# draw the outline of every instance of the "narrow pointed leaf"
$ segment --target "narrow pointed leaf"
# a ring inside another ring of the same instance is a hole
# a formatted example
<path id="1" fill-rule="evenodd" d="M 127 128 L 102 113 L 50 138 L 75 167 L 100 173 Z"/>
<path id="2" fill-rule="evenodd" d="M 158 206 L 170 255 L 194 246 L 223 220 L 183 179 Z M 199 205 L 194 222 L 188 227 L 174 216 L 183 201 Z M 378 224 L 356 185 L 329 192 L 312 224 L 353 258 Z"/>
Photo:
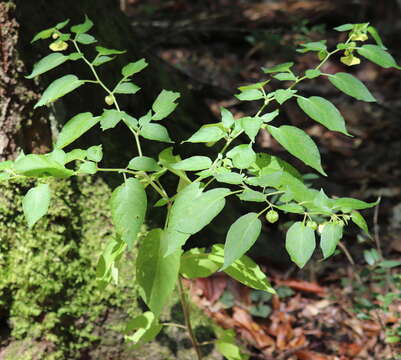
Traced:
<path id="1" fill-rule="evenodd" d="M 181 250 L 179 250 L 164 258 L 162 250 L 163 232 L 161 229 L 153 229 L 141 243 L 139 247 L 136 264 L 136 277 L 140 294 L 144 301 L 153 313 L 158 317 L 167 301 L 171 296 L 178 278 L 180 263 Z"/>
<path id="2" fill-rule="evenodd" d="M 351 214 L 351 219 L 358 227 L 364 231 L 369 235 L 369 231 L 367 223 L 363 216 L 357 211 L 352 211 Z"/>
<path id="3" fill-rule="evenodd" d="M 320 246 L 322 250 L 324 258 L 325 259 L 332 255 L 334 252 L 338 243 L 341 239 L 343 234 L 343 228 L 341 225 L 333 223 L 327 223 L 323 228 L 321 235 Z"/>
<path id="4" fill-rule="evenodd" d="M 224 130 L 218 125 L 205 125 L 207 126 L 203 126 L 189 138 L 186 142 L 199 143 L 203 143 L 216 142 L 223 138 L 225 134 Z"/>
<path id="5" fill-rule="evenodd" d="M 99 54 L 99 55 L 103 56 L 114 55 L 122 54 L 126 52 L 127 51 L 123 50 L 110 49 L 99 46 L 96 46 L 96 50 Z"/>
<path id="6" fill-rule="evenodd" d="M 335 74 L 328 77 L 329 81 L 337 88 L 341 91 L 350 96 L 362 101 L 371 102 L 375 102 L 376 100 L 364 84 L 358 79 L 352 75 L 347 73 L 340 73 Z"/>
<path id="7" fill-rule="evenodd" d="M 81 24 L 72 26 L 71 28 L 71 32 L 73 32 L 77 34 L 81 34 L 86 32 L 90 30 L 93 26 L 93 22 L 86 16 L 85 17 L 85 21 Z"/>
<path id="8" fill-rule="evenodd" d="M 116 232 L 127 245 L 130 249 L 136 240 L 136 239 L 144 220 L 147 207 L 147 197 L 143 186 L 136 178 L 129 178 L 121 185 L 113 191 L 111 199 L 111 208 L 112 218 L 116 228 Z"/>
<path id="9" fill-rule="evenodd" d="M 29 79 L 30 79 L 42 74 L 60 65 L 66 61 L 69 60 L 69 57 L 57 52 L 49 55 L 45 57 L 40 60 L 35 64 L 32 73 L 29 75 L 25 77 Z"/>
<path id="10" fill-rule="evenodd" d="M 224 252 L 224 264 L 221 270 L 224 270 L 248 251 L 256 241 L 261 231 L 261 222 L 258 218 L 258 213 L 249 213 L 242 216 L 232 224 L 227 234 Z"/>
<path id="11" fill-rule="evenodd" d="M 29 228 L 32 228 L 37 221 L 47 213 L 50 202 L 51 197 L 51 193 L 50 188 L 48 184 L 41 184 L 33 188 L 28 191 L 23 200 L 23 209 L 24 215 L 28 223 Z"/>
<path id="12" fill-rule="evenodd" d="M 301 222 L 296 222 L 288 229 L 286 237 L 286 249 L 291 258 L 292 261 L 298 265 L 298 267 L 303 268 L 310 258 L 315 250 L 316 244 L 314 231 L 311 227 L 306 226 Z"/>
<path id="13" fill-rule="evenodd" d="M 288 152 L 316 170 L 325 176 L 326 174 L 322 168 L 319 150 L 314 142 L 304 131 L 293 126 L 284 125 L 278 128 L 272 126 L 268 126 L 268 129 L 274 139 L 278 141 Z"/>
<path id="14" fill-rule="evenodd" d="M 35 104 L 34 108 L 41 107 L 39 106 L 47 105 L 55 101 L 59 98 L 74 90 L 84 84 L 84 80 L 80 80 L 74 75 L 66 75 L 52 82 L 44 92 L 41 97 L 39 101 Z"/>
<path id="15" fill-rule="evenodd" d="M 320 123 L 329 129 L 333 131 L 337 131 L 342 133 L 346 135 L 351 135 L 347 132 L 344 119 L 341 114 L 335 106 L 329 101 L 321 97 L 313 96 L 308 98 L 302 97 L 297 97 L 297 102 L 301 109 L 309 116 L 314 120 Z"/>
<path id="16" fill-rule="evenodd" d="M 70 119 L 63 127 L 60 133 L 59 133 L 55 147 L 58 149 L 61 149 L 73 142 L 90 129 L 100 121 L 100 117 L 93 117 L 92 113 L 86 112 L 77 115 Z"/>

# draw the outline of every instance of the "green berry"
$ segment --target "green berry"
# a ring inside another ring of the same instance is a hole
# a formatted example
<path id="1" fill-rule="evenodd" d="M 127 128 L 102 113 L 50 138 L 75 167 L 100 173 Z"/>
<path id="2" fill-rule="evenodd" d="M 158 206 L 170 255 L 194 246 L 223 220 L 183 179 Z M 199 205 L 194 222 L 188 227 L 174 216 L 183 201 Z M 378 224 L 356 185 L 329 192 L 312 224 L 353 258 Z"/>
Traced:
<path id="1" fill-rule="evenodd" d="M 318 228 L 318 224 L 314 221 L 308 221 L 306 225 L 314 230 L 316 230 Z"/>
<path id="2" fill-rule="evenodd" d="M 110 95 L 106 96 L 104 100 L 107 105 L 113 105 L 114 101 L 114 97 Z"/>
<path id="3" fill-rule="evenodd" d="M 271 223 L 275 223 L 279 219 L 279 215 L 276 211 L 272 210 L 270 210 L 266 215 L 266 220 Z"/>

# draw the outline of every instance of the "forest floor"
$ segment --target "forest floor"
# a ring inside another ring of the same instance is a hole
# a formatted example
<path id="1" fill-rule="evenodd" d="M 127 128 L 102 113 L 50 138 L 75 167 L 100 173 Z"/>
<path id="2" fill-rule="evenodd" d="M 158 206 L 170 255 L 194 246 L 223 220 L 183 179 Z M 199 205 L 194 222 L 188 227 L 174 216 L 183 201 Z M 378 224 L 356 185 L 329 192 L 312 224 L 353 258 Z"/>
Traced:
<path id="1" fill-rule="evenodd" d="M 347 233 L 339 251 L 324 263 L 317 261 L 301 272 L 290 266 L 283 268 L 261 264 L 278 290 L 278 295 L 272 297 L 246 288 L 220 274 L 208 279 L 199 279 L 190 284 L 193 300 L 212 318 L 225 328 L 235 329 L 241 342 L 246 346 L 252 359 L 299 360 L 360 360 L 399 359 L 401 352 L 401 277 L 398 266 L 401 255 L 401 96 L 401 73 L 394 69 L 382 69 L 368 62 L 350 69 L 336 59 L 325 64 L 324 72 L 351 72 L 367 84 L 377 99 L 378 103 L 361 103 L 341 94 L 324 79 L 311 82 L 299 89 L 307 94 L 324 96 L 336 104 L 346 120 L 348 128 L 354 138 L 331 132 L 319 125 L 314 124 L 290 101 L 286 103 L 281 113 L 282 121 L 301 127 L 318 142 L 329 179 L 316 179 L 317 186 L 323 186 L 330 195 L 355 197 L 369 202 L 381 197 L 380 205 L 374 210 L 365 212 L 372 232 L 372 239 L 353 229 Z M 239 85 L 266 80 L 259 68 L 294 60 L 296 72 L 301 72 L 318 64 L 315 54 L 300 54 L 295 51 L 299 43 L 327 39 L 329 47 L 341 40 L 341 35 L 330 28 L 353 19 L 347 8 L 333 8 L 335 2 L 319 1 L 272 2 L 216 1 L 151 1 L 143 2 L 130 0 L 126 12 L 132 19 L 134 30 L 146 37 L 148 46 L 143 52 L 155 55 L 184 76 L 195 90 L 203 96 L 217 119 L 220 106 L 228 107 L 237 118 L 252 113 L 255 109 L 243 106 L 233 97 Z M 393 22 L 389 27 L 383 19 L 377 27 L 385 29 L 383 39 L 396 59 L 401 59 L 400 43 L 395 41 L 401 22 Z M 261 133 L 257 141 L 258 150 L 287 156 L 281 147 L 266 133 Z M 269 89 L 274 90 L 279 84 L 272 82 Z"/>

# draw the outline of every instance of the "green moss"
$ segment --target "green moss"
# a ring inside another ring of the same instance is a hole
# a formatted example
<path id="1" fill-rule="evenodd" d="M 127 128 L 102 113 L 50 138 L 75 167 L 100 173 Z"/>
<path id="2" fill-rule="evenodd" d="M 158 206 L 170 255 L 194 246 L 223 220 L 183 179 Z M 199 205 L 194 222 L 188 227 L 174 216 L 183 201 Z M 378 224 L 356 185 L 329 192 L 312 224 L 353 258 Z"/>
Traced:
<path id="1" fill-rule="evenodd" d="M 107 239 L 114 235 L 109 216 L 108 203 L 111 191 L 100 179 L 80 178 L 71 180 L 51 181 L 53 196 L 48 216 L 41 219 L 32 230 L 28 230 L 22 213 L 21 198 L 35 182 L 23 180 L 0 184 L 0 313 L 3 318 L 7 318 L 11 336 L 16 340 L 29 339 L 52 343 L 55 351 L 39 357 L 46 360 L 76 358 L 77 354 L 100 342 L 100 332 L 94 330 L 102 324 L 109 308 L 123 312 L 125 316 L 135 315 L 136 301 L 132 271 L 123 271 L 122 281 L 118 287 L 111 286 L 100 292 L 96 285 L 95 272 L 97 259 Z M 132 269 L 134 263 L 128 258 L 124 260 L 124 267 Z M 26 353 L 23 358 L 32 359 Z"/>

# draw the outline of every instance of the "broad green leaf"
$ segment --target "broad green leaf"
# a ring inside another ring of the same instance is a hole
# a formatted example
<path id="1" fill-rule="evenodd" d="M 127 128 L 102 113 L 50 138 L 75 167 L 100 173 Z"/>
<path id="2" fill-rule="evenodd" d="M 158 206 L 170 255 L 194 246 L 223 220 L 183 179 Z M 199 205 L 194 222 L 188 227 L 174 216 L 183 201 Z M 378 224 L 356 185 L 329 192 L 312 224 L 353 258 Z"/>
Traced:
<path id="1" fill-rule="evenodd" d="M 221 211 L 224 207 L 225 203 L 225 197 L 230 193 L 230 189 L 220 188 L 202 192 L 199 182 L 188 185 L 178 193 L 170 212 L 166 234 L 166 247 L 165 254 L 166 256 L 174 252 L 183 245 L 190 235 L 198 232 L 212 221 Z"/>
<path id="2" fill-rule="evenodd" d="M 228 152 L 227 155 L 228 158 L 232 159 L 233 163 L 234 166 L 240 169 L 244 169 L 248 168 L 251 164 L 255 162 L 256 158 L 256 154 L 255 153 L 250 145 L 243 144 L 235 147 Z"/>
<path id="3" fill-rule="evenodd" d="M 262 71 L 265 73 L 275 73 L 289 71 L 290 69 L 294 64 L 293 62 L 287 62 L 285 63 L 279 64 L 269 68 L 262 68 Z"/>
<path id="4" fill-rule="evenodd" d="M 157 163 L 153 158 L 145 156 L 139 156 L 132 159 L 131 159 L 127 167 L 130 169 L 144 171 L 150 171 L 152 172 L 161 170 L 160 165 L 159 167 Z"/>
<path id="5" fill-rule="evenodd" d="M 187 278 L 191 279 L 208 277 L 219 270 L 222 265 L 223 265 L 224 257 L 216 255 L 212 252 L 206 253 L 204 249 L 194 248 L 184 253 L 181 257 L 180 273 Z"/>
<path id="6" fill-rule="evenodd" d="M 393 67 L 397 69 L 400 69 L 392 55 L 390 54 L 380 46 L 369 44 L 361 46 L 357 49 L 357 53 L 380 66 L 384 68 L 389 68 Z"/>
<path id="7" fill-rule="evenodd" d="M 130 115 L 123 111 L 121 111 L 122 117 L 122 119 L 126 125 L 135 130 L 139 129 L 138 128 L 138 120 Z"/>
<path id="8" fill-rule="evenodd" d="M 92 113 L 86 112 L 77 115 L 70 119 L 63 127 L 61 131 L 58 136 L 55 148 L 61 149 L 73 142 L 90 129 L 100 121 L 100 117 L 93 117 Z"/>
<path id="9" fill-rule="evenodd" d="M 210 168 L 212 164 L 212 162 L 210 158 L 203 156 L 192 156 L 192 157 L 182 160 L 172 165 L 172 168 L 176 170 L 193 171 L 197 171 Z"/>
<path id="10" fill-rule="evenodd" d="M 57 52 L 49 55 L 45 57 L 40 60 L 34 65 L 32 73 L 29 75 L 25 77 L 29 79 L 30 79 L 42 74 L 60 65 L 66 61 L 69 60 L 69 57 Z"/>
<path id="11" fill-rule="evenodd" d="M 224 127 L 224 128 L 229 129 L 234 123 L 234 118 L 231 112 L 223 107 L 220 108 L 221 113 L 222 123 Z"/>
<path id="12" fill-rule="evenodd" d="M 83 33 L 76 35 L 76 41 L 79 43 L 86 45 L 92 44 L 97 42 L 97 40 L 91 35 Z"/>
<path id="13" fill-rule="evenodd" d="M 370 208 L 375 206 L 380 202 L 378 201 L 372 203 L 368 203 L 357 199 L 349 198 L 339 198 L 333 200 L 333 209 L 337 209 L 342 211 L 345 212 L 350 212 L 353 210 L 360 210 Z"/>
<path id="14" fill-rule="evenodd" d="M 125 336 L 125 339 L 134 343 L 134 346 L 131 346 L 132 349 L 136 349 L 137 347 L 141 346 L 146 343 L 153 340 L 158 334 L 161 330 L 163 326 L 157 322 L 157 317 L 153 313 L 148 311 L 136 317 L 128 322 L 126 326 L 125 332 L 129 333 L 136 329 L 138 330 L 134 334 Z"/>
<path id="15" fill-rule="evenodd" d="M 364 84 L 358 79 L 352 75 L 347 73 L 341 73 L 341 72 L 334 75 L 329 75 L 328 79 L 333 85 L 341 91 L 348 95 L 357 99 L 368 102 L 375 102 L 376 100 Z"/>
<path id="16" fill-rule="evenodd" d="M 16 160 L 14 168 L 17 174 L 28 176 L 36 177 L 51 176 L 58 178 L 67 178 L 75 174 L 73 171 L 66 168 L 57 162 L 43 155 L 30 154 L 17 160 Z"/>
<path id="17" fill-rule="evenodd" d="M 97 164 L 91 161 L 86 161 L 79 165 L 78 172 L 80 174 L 88 174 L 92 175 L 96 173 L 98 169 Z"/>
<path id="18" fill-rule="evenodd" d="M 144 58 L 141 59 L 135 62 L 132 62 L 128 64 L 122 68 L 121 72 L 124 77 L 129 77 L 141 71 L 148 66 L 148 64 Z"/>
<path id="19" fill-rule="evenodd" d="M 113 109 L 109 109 L 108 111 L 106 108 L 100 118 L 100 122 L 101 128 L 104 131 L 111 128 L 114 128 L 122 118 L 122 114 L 120 111 Z"/>
<path id="20" fill-rule="evenodd" d="M 304 214 L 305 212 L 304 208 L 300 205 L 295 203 L 287 203 L 289 204 L 277 205 L 276 204 L 276 208 L 285 212 L 291 213 Z"/>
<path id="21" fill-rule="evenodd" d="M 90 30 L 93 26 L 93 22 L 85 15 L 85 21 L 81 24 L 72 26 L 71 28 L 71 32 L 73 32 L 77 34 L 81 34 L 85 33 Z"/>
<path id="22" fill-rule="evenodd" d="M 186 142 L 199 143 L 203 143 L 216 142 L 225 137 L 225 132 L 221 127 L 219 124 L 212 124 L 210 125 L 205 125 L 203 126 L 189 138 Z"/>
<path id="23" fill-rule="evenodd" d="M 224 264 L 221 270 L 224 270 L 248 251 L 258 238 L 261 231 L 261 222 L 258 218 L 258 213 L 249 213 L 242 216 L 232 224 L 227 234 L 224 252 Z"/>
<path id="24" fill-rule="evenodd" d="M 152 121 L 152 111 L 150 110 L 149 109 L 148 113 L 143 116 L 139 118 L 138 123 L 141 128 Z"/>
<path id="25" fill-rule="evenodd" d="M 335 106 L 329 101 L 321 97 L 313 96 L 308 98 L 302 97 L 297 97 L 297 102 L 301 109 L 310 117 L 314 120 L 320 123 L 329 129 L 333 131 L 337 131 L 350 136 L 346 129 L 344 119 L 341 114 Z"/>
<path id="26" fill-rule="evenodd" d="M 229 172 L 217 173 L 215 176 L 216 180 L 220 182 L 231 184 L 242 184 L 244 180 L 244 176 L 238 173 L 227 171 Z"/>
<path id="27" fill-rule="evenodd" d="M 87 149 L 87 159 L 95 162 L 99 162 L 102 160 L 103 156 L 102 145 L 98 145 L 96 146 L 92 146 Z"/>
<path id="28" fill-rule="evenodd" d="M 159 141 L 162 142 L 171 143 L 173 142 L 170 137 L 166 128 L 167 127 L 161 126 L 163 125 L 150 123 L 143 126 L 140 131 L 140 135 L 145 138 L 151 140 Z"/>
<path id="29" fill-rule="evenodd" d="M 321 235 L 320 246 L 322 250 L 324 258 L 325 259 L 332 255 L 334 252 L 338 243 L 341 239 L 343 234 L 343 226 L 333 223 L 327 223 L 323 228 Z"/>
<path id="30" fill-rule="evenodd" d="M 134 94 L 140 90 L 141 88 L 133 83 L 131 82 L 123 82 L 116 87 L 113 92 L 115 93 L 122 94 Z"/>
<path id="31" fill-rule="evenodd" d="M 295 75 L 291 73 L 279 73 L 273 76 L 273 77 L 278 80 L 281 81 L 295 81 L 297 79 Z"/>
<path id="32" fill-rule="evenodd" d="M 171 165 L 181 160 L 180 156 L 178 155 L 174 155 L 173 152 L 173 148 L 169 147 L 165 149 L 159 154 L 159 163 L 164 167 L 176 175 L 182 180 L 183 180 L 183 183 L 180 182 L 179 185 L 186 185 L 191 183 L 191 181 L 187 176 L 185 172 L 180 170 L 175 170 L 171 168 Z"/>
<path id="33" fill-rule="evenodd" d="M 268 129 L 274 139 L 278 141 L 288 152 L 319 172 L 324 175 L 326 175 L 322 167 L 319 150 L 314 142 L 304 131 L 293 126 L 284 125 L 278 128 L 268 125 Z"/>
<path id="34" fill-rule="evenodd" d="M 71 151 L 67 153 L 66 154 L 65 164 L 71 162 L 75 160 L 79 160 L 83 161 L 86 157 L 86 150 L 79 149 L 75 149 Z"/>
<path id="35" fill-rule="evenodd" d="M 25 196 L 22 203 L 24 215 L 28 223 L 29 228 L 32 228 L 37 221 L 47 213 L 50 202 L 51 197 L 51 193 L 50 188 L 48 184 L 41 184 L 29 190 Z"/>
<path id="36" fill-rule="evenodd" d="M 292 261 L 298 265 L 298 267 L 303 268 L 308 261 L 312 255 L 315 249 L 316 244 L 314 230 L 311 228 L 306 226 L 301 222 L 296 222 L 288 229 L 286 237 L 286 249 L 291 258 Z"/>
<path id="37" fill-rule="evenodd" d="M 127 245 L 131 249 L 136 239 L 144 220 L 147 207 L 147 197 L 143 186 L 136 178 L 128 178 L 125 182 L 113 191 L 111 199 L 111 208 L 112 218 L 116 228 L 116 232 Z"/>
<path id="38" fill-rule="evenodd" d="M 66 162 L 67 156 L 67 155 L 63 150 L 59 149 L 54 149 L 53 151 L 45 155 L 48 157 L 48 158 L 59 163 L 60 165 L 64 166 Z"/>
<path id="39" fill-rule="evenodd" d="M 255 138 L 259 131 L 263 123 L 263 119 L 259 117 L 245 117 L 240 119 L 240 123 L 242 128 L 251 140 L 253 143 L 255 139 Z"/>
<path id="40" fill-rule="evenodd" d="M 241 192 L 238 196 L 242 201 L 257 202 L 265 202 L 266 200 L 266 194 L 264 194 L 261 192 L 246 188 L 242 193 Z"/>
<path id="41" fill-rule="evenodd" d="M 66 75 L 52 82 L 47 88 L 42 95 L 39 101 L 35 104 L 34 108 L 41 107 L 39 106 L 47 105 L 55 101 L 59 98 L 74 90 L 84 84 L 84 80 L 80 80 L 74 75 Z"/>
<path id="42" fill-rule="evenodd" d="M 155 113 L 152 117 L 153 120 L 161 120 L 165 118 L 173 112 L 178 105 L 175 101 L 181 96 L 180 93 L 164 90 L 163 89 L 154 102 L 152 108 Z"/>
<path id="43" fill-rule="evenodd" d="M 351 219 L 358 227 L 364 231 L 369 235 L 369 231 L 367 223 L 363 216 L 357 211 L 355 211 L 355 210 L 351 212 Z"/>
<path id="44" fill-rule="evenodd" d="M 256 89 L 247 89 L 249 90 L 245 90 L 240 93 L 235 95 L 239 100 L 244 101 L 250 101 L 257 100 L 265 98 L 264 97 L 263 93 L 260 90 Z"/>
<path id="45" fill-rule="evenodd" d="M 160 314 L 166 302 L 171 296 L 178 278 L 179 273 L 181 250 L 176 251 L 168 256 L 164 257 L 162 249 L 163 233 L 162 229 L 153 229 L 140 244 L 136 262 L 136 280 L 139 287 L 140 294 L 144 301 L 152 312 L 157 316 Z"/>
<path id="46" fill-rule="evenodd" d="M 32 43 L 40 39 L 45 39 L 51 37 L 52 35 L 55 31 L 55 29 L 60 30 L 66 26 L 69 22 L 70 20 L 68 19 L 55 25 L 54 27 L 47 29 L 41 31 L 35 35 L 31 42 Z"/>
<path id="47" fill-rule="evenodd" d="M 281 105 L 282 104 L 286 101 L 293 97 L 296 92 L 297 92 L 296 90 L 284 89 L 279 89 L 274 92 L 274 97 L 277 102 Z"/>
<path id="48" fill-rule="evenodd" d="M 263 120 L 264 123 L 268 123 L 275 119 L 279 114 L 279 110 L 277 108 L 275 111 L 268 113 L 266 113 L 261 116 L 260 116 Z"/>
<path id="49" fill-rule="evenodd" d="M 113 60 L 116 57 L 102 56 L 98 56 L 93 60 L 92 65 L 97 66 L 99 66 L 103 64 Z"/>
<path id="50" fill-rule="evenodd" d="M 324 51 L 328 48 L 327 47 L 325 44 L 326 40 L 321 40 L 323 41 L 312 42 L 306 43 L 302 43 L 299 45 L 303 47 L 304 48 L 296 50 L 299 52 L 303 52 L 302 53 L 309 51 Z"/>
<path id="51" fill-rule="evenodd" d="M 309 69 L 305 71 L 305 77 L 309 79 L 312 79 L 320 76 L 321 75 L 321 71 L 317 69 Z"/>
<path id="52" fill-rule="evenodd" d="M 248 356 L 244 355 L 242 355 L 239 347 L 235 343 L 235 337 L 230 337 L 224 336 L 226 337 L 222 337 L 215 341 L 216 349 L 216 350 L 228 360 L 244 360 L 249 358 Z"/>
<path id="53" fill-rule="evenodd" d="M 104 56 L 113 55 L 122 54 L 126 52 L 126 50 L 122 50 L 110 49 L 99 46 L 96 46 L 96 50 L 99 54 L 100 56 Z"/>

